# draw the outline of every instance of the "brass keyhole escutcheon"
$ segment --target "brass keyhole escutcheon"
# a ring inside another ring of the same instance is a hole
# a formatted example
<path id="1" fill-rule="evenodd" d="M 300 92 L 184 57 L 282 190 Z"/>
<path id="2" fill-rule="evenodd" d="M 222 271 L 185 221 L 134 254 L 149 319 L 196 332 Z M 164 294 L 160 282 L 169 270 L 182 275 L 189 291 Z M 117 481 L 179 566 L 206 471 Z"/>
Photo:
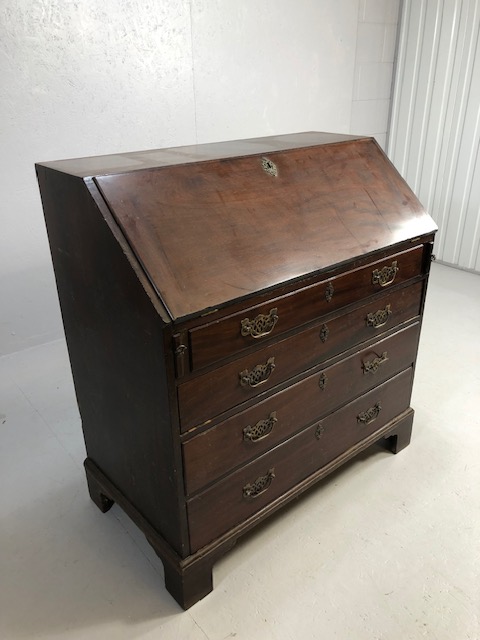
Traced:
<path id="1" fill-rule="evenodd" d="M 276 164 L 271 160 L 269 158 L 263 157 L 261 160 L 261 164 L 264 171 L 268 174 L 274 177 L 278 177 L 278 170 Z"/>

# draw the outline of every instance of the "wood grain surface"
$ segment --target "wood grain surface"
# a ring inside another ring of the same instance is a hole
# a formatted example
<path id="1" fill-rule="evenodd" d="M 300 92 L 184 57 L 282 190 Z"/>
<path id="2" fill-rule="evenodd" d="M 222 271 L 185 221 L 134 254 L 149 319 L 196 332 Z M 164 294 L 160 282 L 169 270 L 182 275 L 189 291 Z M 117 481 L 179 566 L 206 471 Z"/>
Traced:
<path id="1" fill-rule="evenodd" d="M 435 227 L 415 196 L 373 140 L 360 140 L 271 153 L 268 157 L 277 166 L 278 176 L 269 175 L 262 167 L 262 156 L 257 155 L 136 171 L 130 173 L 96 177 L 97 183 L 123 231 L 173 318 L 180 319 L 327 268 L 357 257 L 433 231 Z"/>

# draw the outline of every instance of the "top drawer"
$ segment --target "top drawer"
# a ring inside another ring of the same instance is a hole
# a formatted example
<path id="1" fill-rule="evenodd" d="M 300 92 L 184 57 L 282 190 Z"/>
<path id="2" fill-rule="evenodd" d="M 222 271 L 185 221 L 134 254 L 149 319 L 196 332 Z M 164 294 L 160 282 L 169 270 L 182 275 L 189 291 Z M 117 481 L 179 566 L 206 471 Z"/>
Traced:
<path id="1" fill-rule="evenodd" d="M 383 289 L 422 274 L 423 244 L 387 258 L 314 284 L 284 296 L 250 308 L 215 322 L 190 330 L 191 366 L 192 370 L 196 370 L 248 348 L 271 336 L 275 336 L 306 323 L 349 304 L 356 302 Z"/>

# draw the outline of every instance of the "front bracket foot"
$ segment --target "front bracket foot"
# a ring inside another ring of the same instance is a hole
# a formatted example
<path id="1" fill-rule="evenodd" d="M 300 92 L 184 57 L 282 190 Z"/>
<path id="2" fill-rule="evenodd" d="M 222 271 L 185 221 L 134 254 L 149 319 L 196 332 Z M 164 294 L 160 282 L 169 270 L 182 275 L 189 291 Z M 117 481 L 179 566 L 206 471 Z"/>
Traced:
<path id="1" fill-rule="evenodd" d="M 414 411 L 410 410 L 409 414 L 402 420 L 398 423 L 394 431 L 390 435 L 386 437 L 386 445 L 389 450 L 396 454 L 409 445 L 411 438 L 413 421 Z"/>
<path id="2" fill-rule="evenodd" d="M 211 563 L 201 561 L 181 570 L 165 562 L 164 564 L 165 584 L 166 588 L 169 592 L 182 608 L 186 610 L 213 590 L 212 570 L 213 568 Z"/>
<path id="3" fill-rule="evenodd" d="M 208 594 L 213 590 L 213 581 L 212 576 L 213 566 L 218 559 L 233 548 L 237 539 L 231 539 L 208 551 L 200 552 L 188 558 L 175 560 L 157 545 L 155 538 L 147 535 L 147 539 L 163 563 L 166 589 L 185 611 Z"/>

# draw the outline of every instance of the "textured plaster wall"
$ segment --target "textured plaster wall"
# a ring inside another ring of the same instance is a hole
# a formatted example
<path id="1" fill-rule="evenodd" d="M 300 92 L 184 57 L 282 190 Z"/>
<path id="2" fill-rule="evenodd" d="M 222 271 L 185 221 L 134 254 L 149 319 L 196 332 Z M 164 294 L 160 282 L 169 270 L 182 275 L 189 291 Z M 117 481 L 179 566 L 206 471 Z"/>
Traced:
<path id="1" fill-rule="evenodd" d="M 383 148 L 387 146 L 394 62 L 396 54 L 397 31 L 399 16 L 400 0 L 359 0 L 359 18 L 357 36 L 354 88 L 351 118 L 351 133 L 374 135 Z"/>
<path id="2" fill-rule="evenodd" d="M 232 1 L 193 0 L 192 7 L 194 80 L 198 142 L 308 130 L 334 130 L 345 133 L 349 129 L 355 56 L 358 4 L 357 0 L 264 0 L 260 2 L 253 0 Z"/>
<path id="3" fill-rule="evenodd" d="M 101 0 L 0 0 L 0 355 L 61 337 L 62 329 L 38 191 L 33 166 L 38 161 L 315 129 L 348 132 L 350 128 L 355 69 L 358 16 L 363 4 L 372 0 L 262 0 Z M 379 6 L 390 0 L 374 0 Z"/>
<path id="4" fill-rule="evenodd" d="M 61 337 L 62 330 L 43 218 L 33 165 L 35 161 L 104 153 L 166 145 L 191 143 L 195 138 L 195 119 L 192 68 L 190 5 L 188 1 L 120 0 L 0 0 L 0 220 L 0 354 Z"/>

